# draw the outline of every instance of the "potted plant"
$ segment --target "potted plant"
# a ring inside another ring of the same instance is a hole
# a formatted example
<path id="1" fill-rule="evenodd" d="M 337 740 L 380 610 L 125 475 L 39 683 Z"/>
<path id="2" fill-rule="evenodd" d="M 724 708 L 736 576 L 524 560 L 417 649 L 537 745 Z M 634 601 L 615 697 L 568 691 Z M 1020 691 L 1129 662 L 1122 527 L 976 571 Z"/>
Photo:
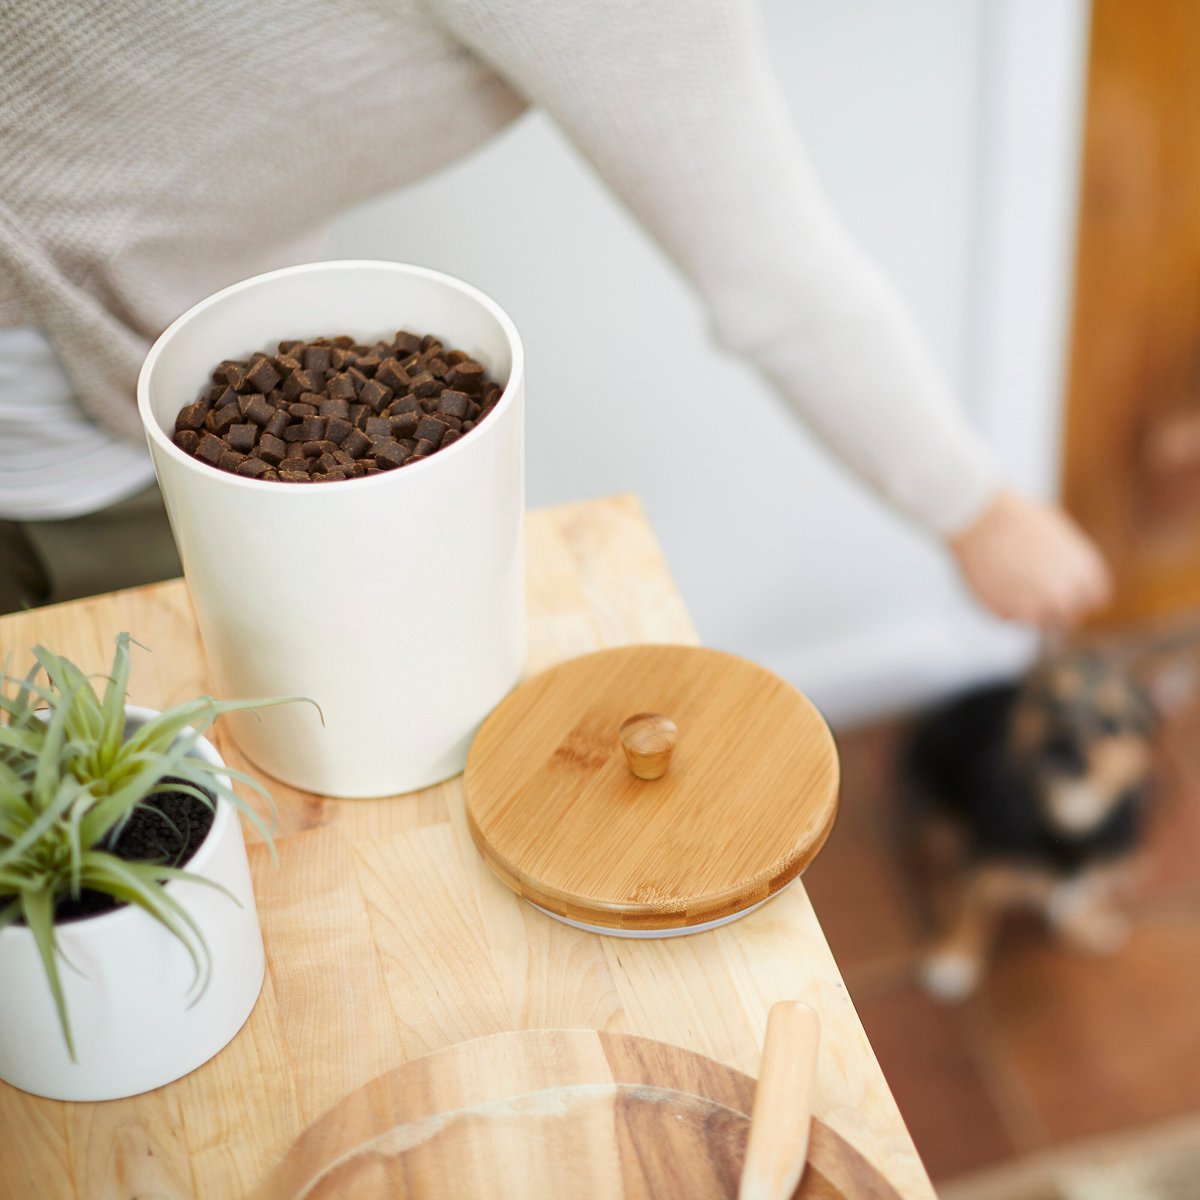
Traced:
<path id="1" fill-rule="evenodd" d="M 230 1041 L 252 1011 L 263 981 L 264 955 L 238 812 L 245 813 L 271 843 L 257 814 L 232 789 L 235 777 L 266 795 L 258 782 L 228 767 L 204 735 L 221 713 L 283 701 L 219 701 L 205 695 L 160 713 L 126 705 L 130 635 L 122 633 L 101 695 L 74 663 L 38 646 L 35 665 L 22 680 L 6 676 L 0 694 L 0 1078 L 29 1092 L 57 1099 L 98 1100 L 132 1095 L 170 1082 L 205 1062 Z"/>

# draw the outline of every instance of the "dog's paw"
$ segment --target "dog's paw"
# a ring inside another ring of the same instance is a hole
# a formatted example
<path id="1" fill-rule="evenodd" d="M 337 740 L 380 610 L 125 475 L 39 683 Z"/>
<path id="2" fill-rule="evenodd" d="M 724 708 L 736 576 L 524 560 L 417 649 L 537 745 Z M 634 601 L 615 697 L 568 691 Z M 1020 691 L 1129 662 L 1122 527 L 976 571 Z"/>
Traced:
<path id="1" fill-rule="evenodd" d="M 981 975 L 981 964 L 976 960 L 957 952 L 944 951 L 931 953 L 921 963 L 919 979 L 924 989 L 934 997 L 947 1002 L 955 1002 L 963 1000 L 973 993 L 977 986 Z"/>
<path id="2" fill-rule="evenodd" d="M 1109 910 L 1097 910 L 1076 916 L 1069 924 L 1059 927 L 1059 931 L 1073 946 L 1092 954 L 1106 956 L 1116 953 L 1123 948 L 1128 941 L 1132 931 L 1131 922 L 1121 913 Z"/>

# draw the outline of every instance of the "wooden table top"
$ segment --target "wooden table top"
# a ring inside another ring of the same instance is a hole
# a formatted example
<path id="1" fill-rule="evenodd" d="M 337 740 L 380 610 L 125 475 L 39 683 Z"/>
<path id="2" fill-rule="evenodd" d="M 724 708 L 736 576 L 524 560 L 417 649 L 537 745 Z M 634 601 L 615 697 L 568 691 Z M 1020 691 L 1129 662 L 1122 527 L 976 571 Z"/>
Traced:
<path id="1" fill-rule="evenodd" d="M 244 1029 L 215 1059 L 181 1080 L 143 1096 L 97 1104 L 42 1101 L 0 1082 L 0 1197 L 231 1200 L 250 1191 L 310 1123 L 352 1091 L 405 1062 L 470 1038 L 512 1029 L 587 1028 L 645 1036 L 686 1048 L 756 1076 L 767 1011 L 776 1000 L 795 997 L 816 1006 L 823 1020 L 814 1112 L 879 1168 L 903 1196 L 931 1200 L 934 1195 L 801 884 L 795 884 L 753 914 L 711 932 L 675 939 L 626 940 L 595 936 L 551 920 L 507 890 L 478 857 L 465 824 L 461 777 L 400 799 L 333 801 L 265 780 L 279 806 L 278 867 L 251 830 L 247 841 L 267 953 L 267 975 L 260 1001 Z M 637 500 L 625 496 L 539 511 L 528 518 L 530 672 L 596 649 L 635 642 L 697 642 L 696 633 Z M 187 593 L 179 580 L 0 618 L 0 652 L 23 670 L 31 646 L 41 641 L 95 672 L 109 666 L 115 633 L 127 629 L 149 652 L 135 650 L 130 701 L 158 708 L 207 691 L 206 668 Z M 218 727 L 214 740 L 232 766 L 253 770 Z"/>

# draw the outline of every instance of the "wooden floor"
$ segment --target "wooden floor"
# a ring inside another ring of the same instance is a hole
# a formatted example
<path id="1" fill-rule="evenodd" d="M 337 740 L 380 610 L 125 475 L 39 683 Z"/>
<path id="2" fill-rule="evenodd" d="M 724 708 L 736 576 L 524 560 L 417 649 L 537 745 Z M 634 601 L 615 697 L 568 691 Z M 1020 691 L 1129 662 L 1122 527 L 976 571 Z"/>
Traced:
<path id="1" fill-rule="evenodd" d="M 1154 1130 L 1200 1112 L 1200 704 L 1195 704 L 1172 719 L 1160 740 L 1161 786 L 1146 848 L 1145 870 L 1129 905 L 1136 927 L 1127 948 L 1110 958 L 1087 957 L 1050 941 L 1035 923 L 1007 927 L 990 975 L 978 995 L 953 1008 L 933 1001 L 914 984 L 914 962 L 927 931 L 916 883 L 897 851 L 895 753 L 907 727 L 900 721 L 846 732 L 839 737 L 844 773 L 842 813 L 829 843 L 805 876 L 810 895 L 882 1066 L 935 1184 L 957 1179 L 1088 1140 Z"/>

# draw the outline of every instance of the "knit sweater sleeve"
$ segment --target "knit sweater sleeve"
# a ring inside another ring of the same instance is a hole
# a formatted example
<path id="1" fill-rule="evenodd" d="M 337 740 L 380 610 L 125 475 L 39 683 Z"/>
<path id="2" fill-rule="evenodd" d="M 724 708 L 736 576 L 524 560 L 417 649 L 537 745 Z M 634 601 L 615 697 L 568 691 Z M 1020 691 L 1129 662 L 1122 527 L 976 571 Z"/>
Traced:
<path id="1" fill-rule="evenodd" d="M 522 94 L 548 112 L 697 288 L 711 315 L 717 337 L 727 348 L 756 364 L 817 434 L 851 468 L 903 512 L 937 534 L 955 533 L 979 514 L 998 484 L 988 453 L 966 423 L 897 293 L 847 235 L 825 198 L 799 142 L 769 65 L 757 8 L 741 0 L 428 0 L 435 18 Z"/>

